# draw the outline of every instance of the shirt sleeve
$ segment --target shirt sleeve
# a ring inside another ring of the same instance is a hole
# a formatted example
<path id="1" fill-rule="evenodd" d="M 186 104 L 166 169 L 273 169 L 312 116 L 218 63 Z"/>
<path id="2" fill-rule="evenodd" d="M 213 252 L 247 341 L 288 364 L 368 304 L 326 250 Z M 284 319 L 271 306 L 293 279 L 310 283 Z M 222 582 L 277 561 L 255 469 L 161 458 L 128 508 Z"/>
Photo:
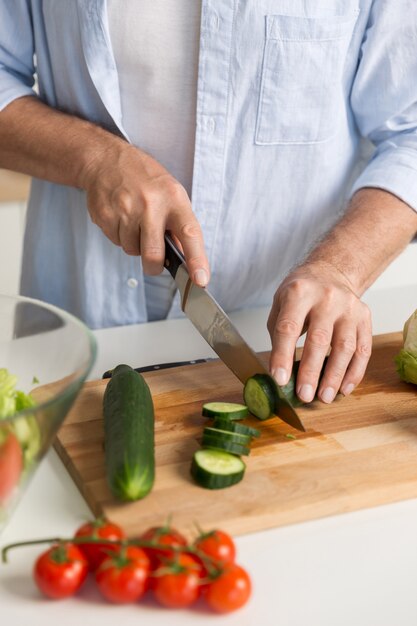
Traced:
<path id="1" fill-rule="evenodd" d="M 351 103 L 357 124 L 362 135 L 370 139 L 376 148 L 371 160 L 353 186 L 352 194 L 363 187 L 377 187 L 393 193 L 417 211 L 417 4 L 415 0 L 374 0 L 361 50 L 358 67 L 351 93 Z"/>
<path id="2" fill-rule="evenodd" d="M 29 95 L 36 95 L 33 89 L 35 69 L 34 60 L 34 43 L 30 0 L 2 0 L 0 4 L 0 111 L 17 98 Z"/>

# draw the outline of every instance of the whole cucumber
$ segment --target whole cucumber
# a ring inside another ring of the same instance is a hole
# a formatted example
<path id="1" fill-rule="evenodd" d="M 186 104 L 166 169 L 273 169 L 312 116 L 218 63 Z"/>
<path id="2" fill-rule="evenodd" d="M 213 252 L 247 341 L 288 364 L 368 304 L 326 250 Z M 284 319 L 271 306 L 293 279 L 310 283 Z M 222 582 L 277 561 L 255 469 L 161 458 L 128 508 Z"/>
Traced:
<path id="1" fill-rule="evenodd" d="M 153 486 L 155 475 L 154 428 L 154 408 L 150 390 L 144 378 L 127 365 L 120 364 L 112 372 L 112 376 L 107 385 L 103 400 L 103 407 L 105 442 L 105 459 L 107 482 L 114 496 L 123 501 L 131 501 L 141 499 L 149 493 Z"/>

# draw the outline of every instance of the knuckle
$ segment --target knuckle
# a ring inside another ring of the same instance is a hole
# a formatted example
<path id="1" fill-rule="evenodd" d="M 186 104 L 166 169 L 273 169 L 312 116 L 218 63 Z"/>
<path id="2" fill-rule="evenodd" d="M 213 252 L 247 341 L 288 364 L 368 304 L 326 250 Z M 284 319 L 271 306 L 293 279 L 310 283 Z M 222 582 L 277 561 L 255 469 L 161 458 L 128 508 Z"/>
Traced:
<path id="1" fill-rule="evenodd" d="M 367 358 L 368 360 L 371 355 L 372 350 L 372 346 L 370 342 L 365 341 L 361 341 L 357 346 L 356 349 L 356 353 L 361 357 Z"/>
<path id="2" fill-rule="evenodd" d="M 301 330 L 298 323 L 294 320 L 287 318 L 282 318 L 277 321 L 273 330 L 274 334 L 278 335 L 282 335 L 286 336 L 291 337 L 299 336 Z"/>
<path id="3" fill-rule="evenodd" d="M 307 291 L 308 287 L 308 281 L 301 277 L 297 277 L 287 283 L 286 288 L 290 296 L 299 297 Z"/>
<path id="4" fill-rule="evenodd" d="M 163 260 L 164 254 L 164 249 L 160 246 L 153 244 L 146 244 L 142 246 L 142 255 L 147 261 L 154 262 L 159 262 Z"/>
<path id="5" fill-rule="evenodd" d="M 338 338 L 334 341 L 333 346 L 338 352 L 346 354 L 353 354 L 355 351 L 357 346 L 355 337 L 350 335 L 346 335 Z"/>
<path id="6" fill-rule="evenodd" d="M 197 239 L 201 236 L 201 231 L 199 225 L 195 222 L 191 222 L 191 221 L 185 223 L 181 225 L 180 230 L 182 236 L 189 239 Z"/>
<path id="7" fill-rule="evenodd" d="M 314 328 L 309 331 L 308 336 L 310 342 L 313 346 L 324 347 L 329 345 L 331 336 L 329 331 L 324 328 Z"/>

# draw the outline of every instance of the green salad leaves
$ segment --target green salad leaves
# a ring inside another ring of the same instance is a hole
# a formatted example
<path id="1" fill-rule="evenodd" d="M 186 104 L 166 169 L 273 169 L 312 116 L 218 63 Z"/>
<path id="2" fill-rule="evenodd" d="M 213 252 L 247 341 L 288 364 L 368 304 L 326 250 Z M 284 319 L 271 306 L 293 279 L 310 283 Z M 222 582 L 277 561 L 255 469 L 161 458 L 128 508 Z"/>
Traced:
<path id="1" fill-rule="evenodd" d="M 16 390 L 17 378 L 15 375 L 10 374 L 6 368 L 0 368 L 0 419 L 10 417 L 20 411 L 33 406 L 35 403 L 32 397 L 22 391 Z"/>

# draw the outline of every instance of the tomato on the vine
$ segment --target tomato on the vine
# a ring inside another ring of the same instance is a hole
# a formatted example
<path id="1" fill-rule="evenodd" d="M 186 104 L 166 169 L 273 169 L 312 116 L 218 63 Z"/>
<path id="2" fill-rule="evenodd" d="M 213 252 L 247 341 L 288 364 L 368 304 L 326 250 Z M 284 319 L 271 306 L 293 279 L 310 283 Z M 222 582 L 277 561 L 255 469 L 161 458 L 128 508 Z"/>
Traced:
<path id="1" fill-rule="evenodd" d="M 234 542 L 230 535 L 220 530 L 213 530 L 206 533 L 201 533 L 194 543 L 195 548 L 207 556 L 221 563 L 232 563 L 235 561 L 236 549 Z"/>
<path id="2" fill-rule="evenodd" d="M 238 609 L 244 605 L 248 600 L 251 594 L 251 582 L 248 574 L 243 568 L 236 564 L 227 564 L 219 575 L 206 586 L 204 596 L 207 603 L 214 611 L 221 613 L 227 613 Z"/>
<path id="3" fill-rule="evenodd" d="M 88 564 L 83 554 L 76 545 L 69 543 L 62 543 L 53 546 L 39 556 L 35 563 L 33 571 L 34 580 L 42 593 L 48 597 L 54 599 L 59 599 L 68 597 L 72 595 L 79 589 L 86 578 L 88 573 Z"/>
<path id="4" fill-rule="evenodd" d="M 178 554 L 169 564 L 163 565 L 156 571 L 154 581 L 152 586 L 155 597 L 160 604 L 168 608 L 181 608 L 189 606 L 196 601 L 199 595 L 201 571 L 200 566 L 192 556 L 185 554 Z"/>
<path id="5" fill-rule="evenodd" d="M 146 591 L 147 582 L 150 571 L 150 560 L 141 548 L 133 546 L 121 547 L 119 553 L 109 555 L 101 564 L 95 573 L 95 579 L 98 587 L 103 596 L 111 602 L 118 603 L 125 603 L 137 601 Z"/>
<path id="6" fill-rule="evenodd" d="M 142 541 L 161 546 L 166 546 L 166 549 L 157 547 L 154 548 L 150 547 L 143 548 L 150 558 L 152 570 L 154 569 L 162 562 L 167 559 L 173 558 L 175 551 L 168 549 L 170 548 L 183 547 L 187 545 L 187 539 L 179 532 L 168 525 L 164 526 L 152 527 L 145 531 L 139 538 Z"/>
<path id="7" fill-rule="evenodd" d="M 116 541 L 125 539 L 125 532 L 117 525 L 110 522 L 104 518 L 99 518 L 84 524 L 75 532 L 75 537 L 80 538 L 92 537 L 96 539 L 104 539 L 110 541 Z M 92 543 L 80 543 L 78 545 L 88 561 L 90 570 L 95 571 L 100 565 L 103 560 L 112 552 L 118 552 L 121 546 L 108 544 Z"/>

